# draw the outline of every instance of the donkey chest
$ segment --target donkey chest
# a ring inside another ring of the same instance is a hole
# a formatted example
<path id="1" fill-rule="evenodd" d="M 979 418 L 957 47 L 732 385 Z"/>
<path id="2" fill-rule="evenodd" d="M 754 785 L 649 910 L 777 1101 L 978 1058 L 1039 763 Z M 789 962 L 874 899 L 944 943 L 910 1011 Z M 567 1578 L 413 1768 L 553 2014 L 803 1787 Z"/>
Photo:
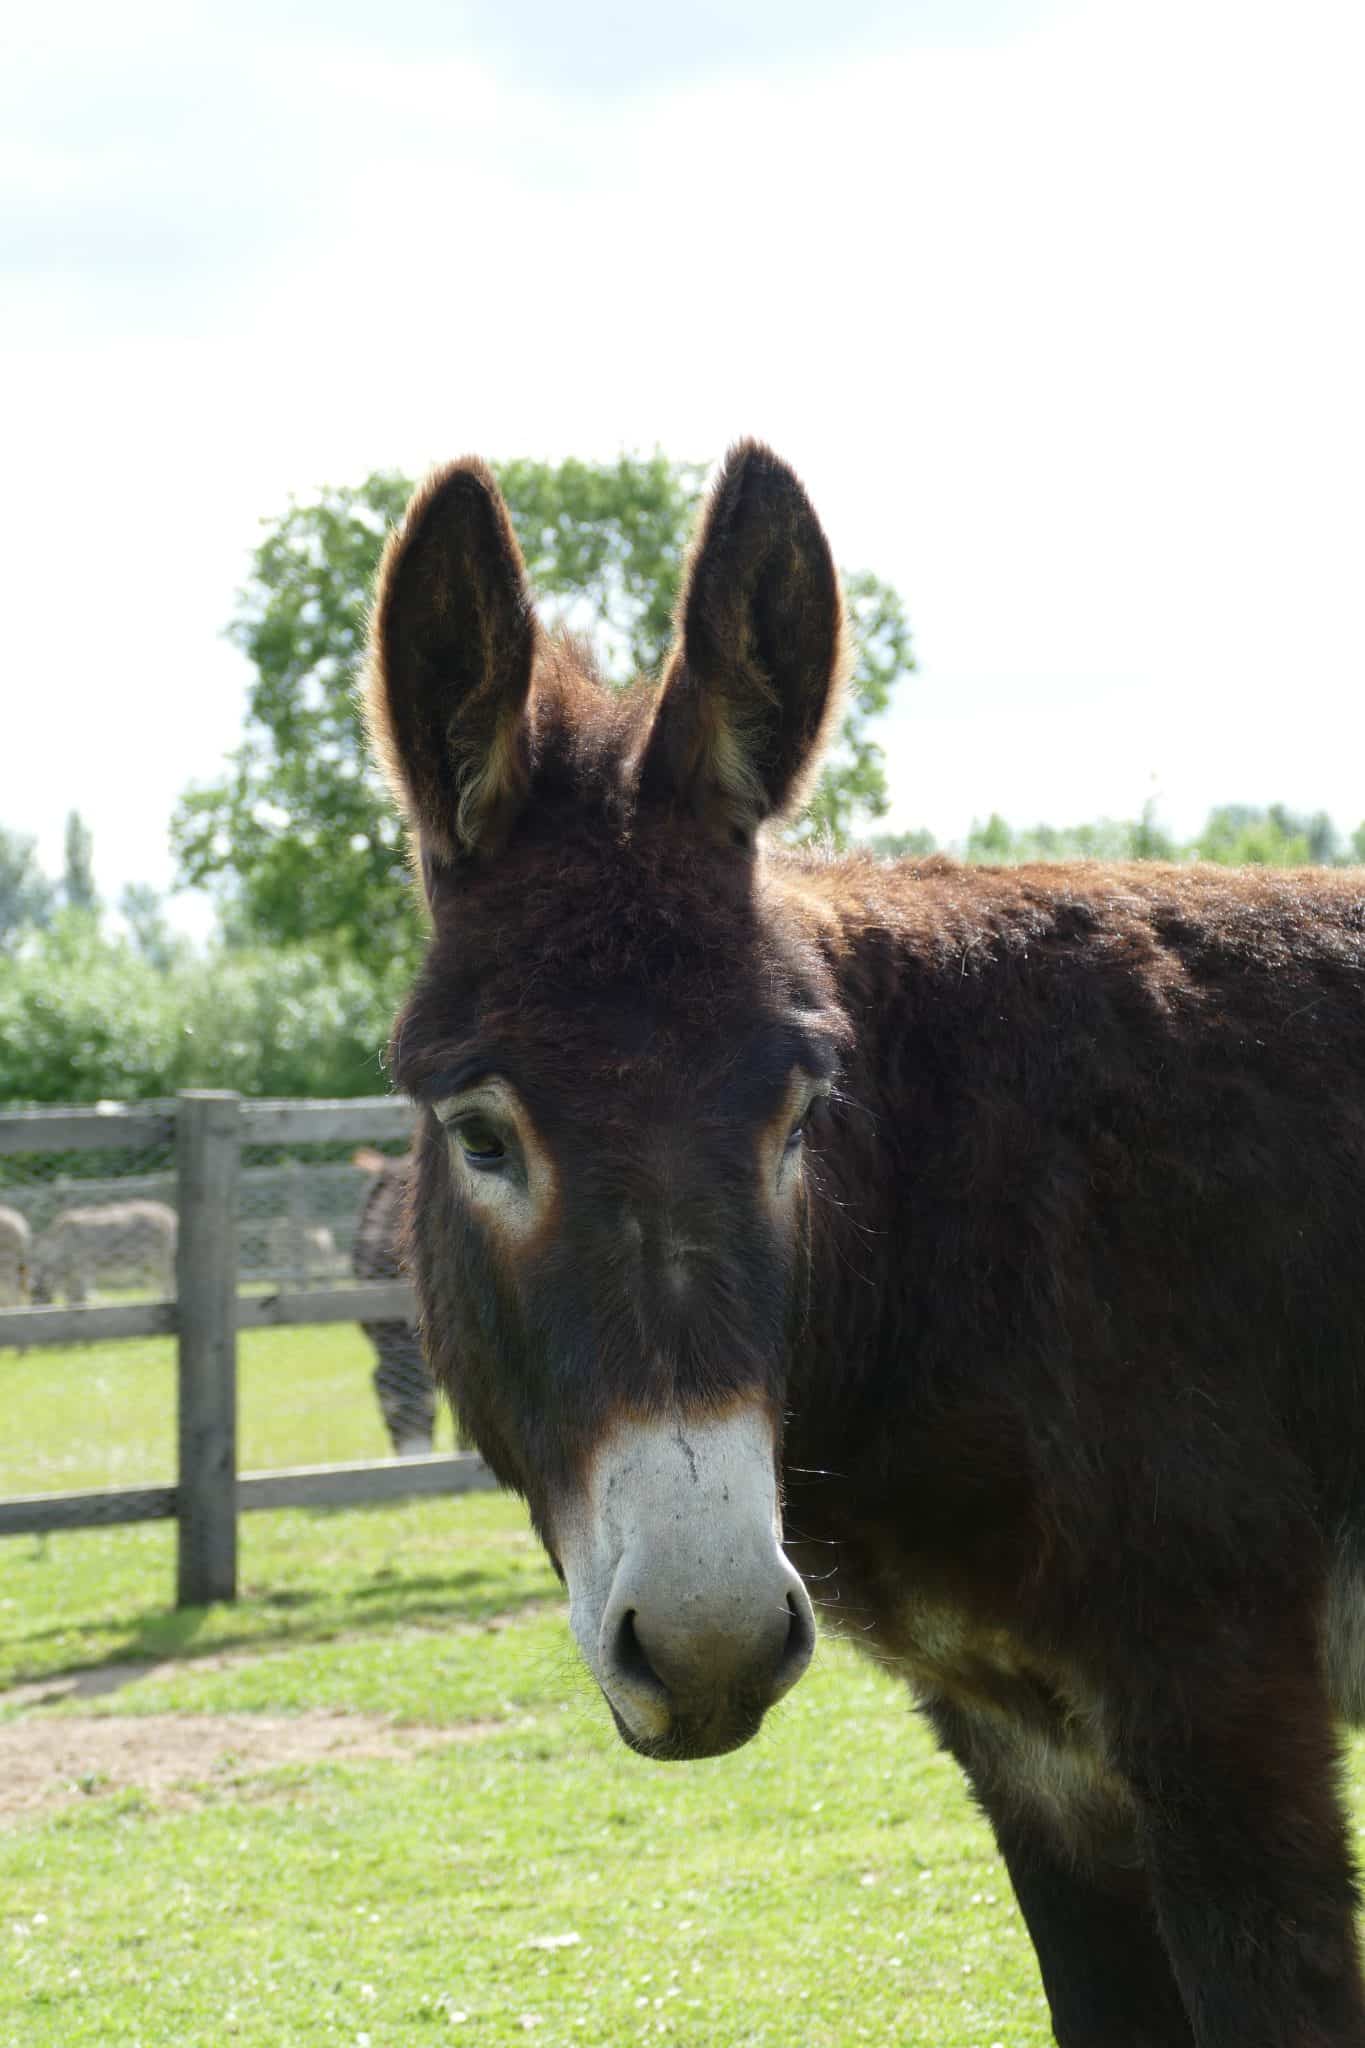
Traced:
<path id="1" fill-rule="evenodd" d="M 919 1694 L 947 1699 L 964 1708 L 1030 1721 L 1068 1719 L 1072 1709 L 1059 1672 L 1010 1628 L 983 1619 L 956 1605 L 929 1597 L 911 1595 L 902 1599 L 876 1632 L 880 1649 Z"/>
<path id="2" fill-rule="evenodd" d="M 823 1624 L 844 1636 L 907 1679 L 916 1690 L 989 1704 L 1015 1694 L 1021 1686 L 1031 1693 L 1051 1676 L 1047 1659 L 1029 1644 L 1025 1627 L 1013 1622 L 1020 1603 L 1009 1573 L 982 1574 L 965 1568 L 941 1546 L 905 1545 L 898 1532 L 884 1524 L 867 1525 L 832 1515 L 818 1524 L 807 1511 L 802 1537 L 788 1536 L 787 1551 L 815 1594 Z"/>
<path id="3" fill-rule="evenodd" d="M 1100 1706 L 1076 1678 L 1011 1631 L 941 1602 L 911 1598 L 902 1602 L 882 1632 L 880 1648 L 913 1689 L 943 1738 L 957 1750 L 981 1793 L 991 1796 L 996 1809 L 1028 1814 L 1073 1856 L 1126 1854 L 1133 1812 L 1129 1792 L 1112 1760 Z"/>

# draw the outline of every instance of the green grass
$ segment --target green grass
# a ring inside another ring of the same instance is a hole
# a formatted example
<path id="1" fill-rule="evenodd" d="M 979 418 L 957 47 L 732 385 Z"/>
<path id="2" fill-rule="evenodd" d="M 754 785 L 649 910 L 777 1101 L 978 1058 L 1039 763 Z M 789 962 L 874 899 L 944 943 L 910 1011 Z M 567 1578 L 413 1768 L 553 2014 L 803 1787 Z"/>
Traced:
<path id="1" fill-rule="evenodd" d="M 172 1483 L 175 1475 L 175 1341 L 165 1337 L 18 1352 L 0 1348 L 0 1398 L 4 1402 L 5 1428 L 0 1434 L 0 1495 L 97 1487 Z M 339 1462 L 388 1455 L 388 1442 L 369 1383 L 375 1355 L 355 1324 L 335 1324 L 279 1331 L 247 1331 L 239 1337 L 240 1468 L 248 1471 L 297 1464 Z M 450 1424 L 443 1417 L 438 1447 L 450 1447 Z"/>
<path id="2" fill-rule="evenodd" d="M 462 1740 L 384 1761 L 307 1760 L 266 1771 L 245 1747 L 179 1802 L 98 1783 L 57 1810 L 0 1821 L 0 2048 L 279 2048 L 334 2042 L 355 2048 L 660 2043 L 679 2048 L 840 2048 L 860 2042 L 958 2048 L 1044 2048 L 1050 2037 L 1034 1963 L 996 1853 L 952 1766 L 933 1750 L 899 1686 L 843 1648 L 831 1645 L 753 1745 L 731 1757 L 686 1767 L 651 1766 L 625 1752 L 570 1647 L 559 1591 L 515 1501 L 479 1495 L 394 1508 L 254 1515 L 241 1522 L 243 1599 L 181 1616 L 168 1610 L 174 1531 L 163 1525 L 0 1543 L 0 1684 L 86 1675 L 88 1694 L 0 1710 L 9 1723 L 157 1714 L 300 1713 L 317 1707 L 460 1731 Z M 260 1463 L 316 1457 L 317 1408 L 351 1455 L 370 1426 L 363 1357 L 345 1385 L 333 1335 L 267 1336 L 244 1383 L 244 1433 Z M 66 1469 L 86 1479 L 101 1456 L 98 1410 L 63 1400 Z M 154 1359 L 101 1367 L 138 1389 L 149 1443 Z M 19 1465 L 8 1428 L 6 1489 L 34 1483 L 39 1418 L 29 1414 L 29 1461 Z M 96 1691 L 107 1658 L 147 1665 L 112 1691 Z"/>
<path id="3" fill-rule="evenodd" d="M 245 1601 L 171 1621 L 156 1606 L 171 1560 L 166 1530 L 112 1531 L 7 1547 L 0 1649 L 7 1678 L 86 1667 L 98 1656 L 169 1656 L 167 1665 L 108 1694 L 42 1709 L 49 1716 L 360 1709 L 434 1726 L 485 1723 L 481 1738 L 401 1761 L 251 1771 L 249 1754 L 182 1811 L 129 1792 L 93 1793 L 48 1818 L 23 1817 L 1 1836 L 0 2044 L 253 2044 L 469 2041 L 702 2044 L 896 2042 L 1042 2044 L 1047 2038 L 1034 1968 L 992 1848 L 951 1767 L 931 1749 L 897 1686 L 844 1651 L 830 1648 L 757 1742 L 736 1756 L 690 1767 L 648 1766 L 622 1749 L 571 1653 L 557 1590 L 514 1502 L 487 1496 L 394 1509 L 254 1517 L 243 1525 Z"/>
<path id="4" fill-rule="evenodd" d="M 176 1660 L 186 1686 L 196 1686 L 196 1659 L 251 1652 L 238 1683 L 249 1686 L 258 1660 L 271 1660 L 252 1706 L 346 1705 L 439 1720 L 439 1678 L 429 1666 L 432 1640 L 455 1625 L 473 1628 L 559 1599 L 559 1587 L 513 1503 L 487 1494 L 383 1508 L 253 1514 L 239 1521 L 239 1601 L 205 1608 L 174 1610 L 175 1538 L 172 1523 L 0 1542 L 0 1687 L 89 1669 L 107 1662 Z M 357 1675 L 335 1685 L 326 1674 L 330 1661 L 358 1663 Z M 154 1689 L 145 1683 L 118 1697 L 144 1712 Z M 202 1709 L 222 1707 L 222 1691 L 195 1696 Z M 292 1691 L 286 1664 L 298 1673 Z"/>

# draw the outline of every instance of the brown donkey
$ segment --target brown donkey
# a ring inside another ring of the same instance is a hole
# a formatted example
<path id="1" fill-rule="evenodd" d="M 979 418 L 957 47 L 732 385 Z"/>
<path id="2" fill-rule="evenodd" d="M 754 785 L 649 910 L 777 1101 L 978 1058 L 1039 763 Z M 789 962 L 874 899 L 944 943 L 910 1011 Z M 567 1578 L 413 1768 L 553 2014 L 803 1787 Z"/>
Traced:
<path id="1" fill-rule="evenodd" d="M 424 485 L 385 555 L 372 630 L 371 727 L 414 836 L 434 925 L 428 961 L 395 1032 L 394 1077 L 424 1107 L 409 1231 L 430 1361 L 496 1473 L 523 1494 L 569 1593 L 572 1628 L 627 1744 L 658 1759 L 710 1756 L 746 1741 L 811 1656 L 810 1572 L 861 1641 L 903 1671 L 991 1821 L 1034 1941 L 1062 2048 L 1361 2048 L 1365 2025 L 1333 1718 L 1365 1711 L 1365 877 L 1089 865 L 998 871 L 815 857 L 765 847 L 761 828 L 799 804 L 834 716 L 845 659 L 840 590 L 822 529 L 792 472 L 760 445 L 734 451 L 703 516 L 662 686 L 613 695 L 577 647 L 541 635 L 506 512 L 486 468 L 464 461 Z"/>

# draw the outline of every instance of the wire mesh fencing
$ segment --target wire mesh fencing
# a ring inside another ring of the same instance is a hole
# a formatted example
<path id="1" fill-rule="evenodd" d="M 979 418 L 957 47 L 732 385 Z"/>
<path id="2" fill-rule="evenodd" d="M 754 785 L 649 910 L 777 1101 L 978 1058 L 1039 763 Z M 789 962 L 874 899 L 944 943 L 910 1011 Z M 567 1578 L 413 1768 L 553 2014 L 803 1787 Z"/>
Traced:
<path id="1" fill-rule="evenodd" d="M 401 1277 L 400 1238 L 406 1183 L 407 1139 L 372 1140 L 360 1146 L 325 1141 L 315 1145 L 245 1146 L 240 1170 L 238 1235 L 240 1284 L 244 1291 L 332 1287 L 365 1282 L 396 1281 Z M 399 1457 L 424 1455 L 434 1448 L 437 1421 L 435 1394 L 413 1318 L 360 1316 L 356 1320 L 369 1348 L 372 1389 L 390 1448 Z"/>
<path id="2" fill-rule="evenodd" d="M 47 1494 L 70 1489 L 121 1490 L 171 1485 L 175 1476 L 175 1352 L 171 1336 L 178 1228 L 175 1103 L 165 1101 L 79 1110 L 0 1114 L 0 1450 L 0 1496 Z"/>
<path id="3" fill-rule="evenodd" d="M 132 1146 L 0 1153 L 0 1308 L 169 1298 L 174 1294 L 176 1237 L 174 1141 L 170 1135 L 162 1142 Z"/>
<path id="4" fill-rule="evenodd" d="M 0 1535 L 173 1516 L 178 1520 L 181 1600 L 233 1597 L 236 1578 L 235 1516 L 246 1508 L 330 1504 L 467 1490 L 493 1481 L 475 1456 L 434 1457 L 435 1397 L 416 1335 L 411 1290 L 401 1275 L 398 1240 L 412 1108 L 392 1099 L 337 1103 L 245 1101 L 230 1093 L 192 1091 L 169 1104 L 0 1114 L 0 1356 L 7 1426 L 0 1430 Z M 366 1364 L 373 1384 L 357 1399 Z"/>
<path id="5" fill-rule="evenodd" d="M 0 1308 L 174 1298 L 177 1232 L 175 1147 L 170 1139 L 162 1144 L 101 1150 L 0 1153 Z M 367 1140 L 244 1144 L 239 1175 L 237 1267 L 243 1291 L 331 1287 L 355 1277 L 356 1236 L 378 1180 L 400 1167 L 408 1149 L 405 1137 Z"/>
<path id="6" fill-rule="evenodd" d="M 390 1140 L 360 1145 L 330 1141 L 313 1146 L 244 1145 L 239 1179 L 238 1264 L 241 1286 L 247 1290 L 279 1285 L 301 1288 L 344 1282 L 354 1276 L 354 1254 L 359 1227 L 377 1174 L 401 1164 L 406 1152 L 405 1140 Z"/>

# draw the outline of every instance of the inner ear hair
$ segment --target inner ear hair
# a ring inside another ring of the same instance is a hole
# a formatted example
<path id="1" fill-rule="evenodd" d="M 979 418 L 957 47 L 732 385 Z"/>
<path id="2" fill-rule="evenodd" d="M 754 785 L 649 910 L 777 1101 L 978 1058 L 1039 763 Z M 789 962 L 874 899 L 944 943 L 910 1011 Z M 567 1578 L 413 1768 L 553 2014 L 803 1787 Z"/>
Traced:
<path id="1" fill-rule="evenodd" d="M 669 792 L 712 820 L 718 830 L 747 844 L 764 819 L 798 809 L 816 773 L 850 664 L 841 590 L 827 540 L 806 494 L 791 469 L 762 444 L 748 441 L 733 449 L 711 494 L 691 550 L 677 616 L 677 634 L 643 767 L 642 792 Z"/>
<path id="2" fill-rule="evenodd" d="M 387 543 L 377 580 L 364 708 L 372 746 L 421 846 L 425 870 L 498 850 L 525 797 L 529 776 L 528 705 L 538 633 L 517 540 L 495 479 L 483 463 L 470 457 L 433 473 L 414 495 L 402 523 Z"/>

